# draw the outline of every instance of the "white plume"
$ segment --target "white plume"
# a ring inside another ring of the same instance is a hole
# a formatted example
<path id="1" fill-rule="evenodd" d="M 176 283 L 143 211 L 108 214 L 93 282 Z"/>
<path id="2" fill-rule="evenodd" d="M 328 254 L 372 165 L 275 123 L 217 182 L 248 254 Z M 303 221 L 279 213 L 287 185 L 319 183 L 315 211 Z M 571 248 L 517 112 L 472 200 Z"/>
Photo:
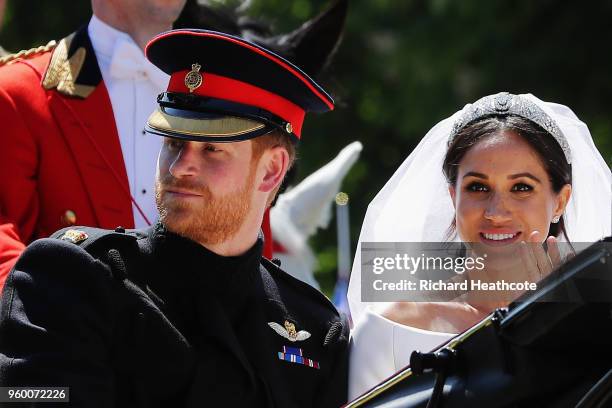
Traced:
<path id="1" fill-rule="evenodd" d="M 331 218 L 332 204 L 343 179 L 358 158 L 363 147 L 361 143 L 356 141 L 343 148 L 337 156 L 327 164 L 307 177 L 299 184 L 290 190 L 280 195 L 275 205 L 270 212 L 270 219 L 273 239 L 286 248 L 289 253 L 282 257 L 278 254 L 274 254 L 281 259 L 282 267 L 293 275 L 309 283 L 313 283 L 312 271 L 315 264 L 315 257 L 307 243 L 308 238 L 319 228 L 326 228 Z M 306 268 L 309 272 L 299 273 L 295 268 L 300 263 L 302 269 Z M 297 258 L 295 263 L 285 259 L 287 255 Z M 290 267 L 285 263 L 292 263 Z"/>

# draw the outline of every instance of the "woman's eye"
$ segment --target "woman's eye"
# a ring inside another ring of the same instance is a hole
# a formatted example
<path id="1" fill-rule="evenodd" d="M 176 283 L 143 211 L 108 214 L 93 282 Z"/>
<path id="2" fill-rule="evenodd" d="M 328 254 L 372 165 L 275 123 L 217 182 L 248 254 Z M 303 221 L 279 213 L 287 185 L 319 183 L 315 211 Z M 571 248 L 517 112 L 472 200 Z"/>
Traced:
<path id="1" fill-rule="evenodd" d="M 489 190 L 487 186 L 481 183 L 478 183 L 474 182 L 476 183 L 470 183 L 466 188 L 467 191 L 474 192 L 488 192 Z"/>
<path id="2" fill-rule="evenodd" d="M 534 190 L 533 189 L 531 186 L 524 183 L 517 183 L 512 187 L 512 191 L 525 192 Z"/>

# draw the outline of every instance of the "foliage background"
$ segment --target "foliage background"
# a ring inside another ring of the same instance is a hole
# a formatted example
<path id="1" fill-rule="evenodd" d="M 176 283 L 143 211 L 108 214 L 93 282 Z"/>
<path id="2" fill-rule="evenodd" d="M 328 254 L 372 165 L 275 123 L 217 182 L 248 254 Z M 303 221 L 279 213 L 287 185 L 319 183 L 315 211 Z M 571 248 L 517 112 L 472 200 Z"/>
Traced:
<path id="1" fill-rule="evenodd" d="M 530 92 L 543 99 L 568 105 L 588 124 L 597 145 L 608 165 L 612 164 L 612 54 L 609 50 L 609 41 L 612 37 L 612 2 L 584 2 L 568 0 L 512 1 L 450 0 L 351 0 L 343 42 L 323 82 L 332 92 L 338 103 L 336 112 L 307 120 L 301 151 L 299 180 L 333 158 L 342 147 L 357 139 L 365 145 L 361 158 L 345 180 L 343 188 L 350 196 L 352 243 L 356 243 L 366 206 L 430 127 L 464 105 L 482 96 L 504 90 L 516 93 Z M 44 44 L 51 39 L 59 39 L 86 22 L 91 12 L 89 0 L 21 1 L 9 0 L 0 39 L 0 44 L 12 51 Z M 329 5 L 329 0 L 253 0 L 248 10 L 249 15 L 271 21 L 277 33 L 288 32 Z M 336 257 L 336 234 L 333 220 L 329 229 L 319 232 L 312 242 L 320 260 L 317 276 L 328 294 L 335 279 Z M 237 0 L 209 0 L 209 3 L 239 4 Z M 398 223 L 409 222 L 409 213 Z"/>

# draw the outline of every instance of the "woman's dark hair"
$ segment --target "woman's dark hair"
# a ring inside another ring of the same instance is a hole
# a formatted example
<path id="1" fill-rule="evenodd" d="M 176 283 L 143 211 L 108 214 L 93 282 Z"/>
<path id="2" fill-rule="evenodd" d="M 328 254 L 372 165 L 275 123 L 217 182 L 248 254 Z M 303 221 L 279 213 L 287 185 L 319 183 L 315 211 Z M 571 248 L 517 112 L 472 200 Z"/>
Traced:
<path id="1" fill-rule="evenodd" d="M 513 115 L 486 117 L 471 123 L 462 128 L 457 134 L 449 147 L 443 163 L 443 172 L 449 185 L 456 185 L 459 165 L 466 153 L 481 140 L 504 131 L 513 131 L 521 137 L 535 150 L 544 166 L 552 185 L 553 191 L 559 193 L 565 184 L 572 184 L 571 166 L 568 162 L 561 147 L 551 134 L 535 123 L 522 117 Z M 557 224 L 550 224 L 550 234 L 557 237 L 562 233 L 569 242 L 562 215 Z M 449 237 L 455 230 L 455 220 L 449 228 Z"/>

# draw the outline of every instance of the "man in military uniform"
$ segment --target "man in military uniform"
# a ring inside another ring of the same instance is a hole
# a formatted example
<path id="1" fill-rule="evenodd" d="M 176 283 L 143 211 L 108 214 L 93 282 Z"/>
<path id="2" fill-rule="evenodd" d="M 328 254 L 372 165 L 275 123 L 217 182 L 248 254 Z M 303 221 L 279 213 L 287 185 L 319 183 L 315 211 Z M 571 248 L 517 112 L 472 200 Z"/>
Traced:
<path id="1" fill-rule="evenodd" d="M 74 406 L 178 407 L 217 406 L 337 407 L 346 401 L 348 325 L 324 295 L 284 272 L 262 256 L 261 224 L 263 215 L 294 158 L 294 144 L 300 137 L 305 113 L 333 110 L 332 98 L 297 67 L 274 54 L 243 39 L 211 31 L 174 30 L 154 38 L 147 48 L 148 59 L 171 76 L 167 91 L 158 97 L 159 108 L 148 118 L 147 131 L 163 137 L 156 179 L 156 197 L 161 222 L 146 230 L 126 231 L 120 228 L 112 231 L 75 227 L 59 231 L 54 238 L 38 240 L 27 248 L 7 281 L 0 311 L 0 386 L 67 386 Z"/>

